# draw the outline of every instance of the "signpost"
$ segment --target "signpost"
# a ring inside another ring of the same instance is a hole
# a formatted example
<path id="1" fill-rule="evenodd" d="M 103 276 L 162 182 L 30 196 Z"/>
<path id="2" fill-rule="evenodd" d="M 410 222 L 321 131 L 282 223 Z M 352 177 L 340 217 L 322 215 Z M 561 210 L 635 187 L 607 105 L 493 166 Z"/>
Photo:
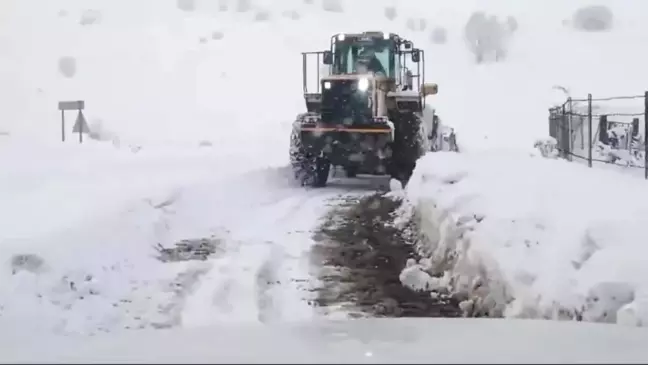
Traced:
<path id="1" fill-rule="evenodd" d="M 58 103 L 58 108 L 61 112 L 61 123 L 62 141 L 65 142 L 66 135 L 65 130 L 65 111 L 77 110 L 78 114 L 75 123 L 73 127 L 73 133 L 78 133 L 79 137 L 79 143 L 83 143 L 83 134 L 90 132 L 88 127 L 87 122 L 83 114 L 83 111 L 85 107 L 85 102 L 81 100 L 77 101 L 62 101 Z"/>

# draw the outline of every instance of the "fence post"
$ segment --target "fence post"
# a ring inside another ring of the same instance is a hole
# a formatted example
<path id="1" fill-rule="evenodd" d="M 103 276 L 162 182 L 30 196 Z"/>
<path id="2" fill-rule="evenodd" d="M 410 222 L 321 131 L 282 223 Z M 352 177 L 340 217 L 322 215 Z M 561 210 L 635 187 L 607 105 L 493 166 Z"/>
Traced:
<path id="1" fill-rule="evenodd" d="M 564 130 L 567 126 L 566 107 L 566 103 L 563 103 L 562 108 L 562 112 L 559 119 L 557 123 L 558 127 L 557 130 L 558 136 L 557 140 L 562 158 L 569 160 L 569 156 L 566 149 L 563 136 L 565 135 Z"/>
<path id="2" fill-rule="evenodd" d="M 599 127 L 598 125 L 599 132 L 599 136 L 598 140 L 603 144 L 608 145 L 609 143 L 609 137 L 607 132 L 608 130 L 608 122 L 607 115 L 601 115 L 599 121 Z"/>
<path id="3" fill-rule="evenodd" d="M 564 121 L 563 126 L 564 125 L 562 137 L 563 141 L 563 145 L 565 150 L 565 155 L 568 161 L 572 161 L 572 151 L 573 151 L 571 139 L 572 112 L 572 99 L 570 96 L 568 99 L 569 109 L 566 115 L 564 108 L 563 111 Z M 565 134 L 568 137 L 565 142 Z M 565 128 L 567 129 L 567 133 L 564 132 Z M 563 109 L 565 106 L 563 104 Z"/>
<path id="4" fill-rule="evenodd" d="M 593 140 L 592 142 L 593 137 L 592 132 L 592 94 L 588 94 L 588 165 L 591 169 L 592 165 L 592 146 Z"/>
<path id="5" fill-rule="evenodd" d="M 648 90 L 644 94 L 644 171 L 645 179 L 648 180 Z"/>
<path id="6" fill-rule="evenodd" d="M 62 142 L 65 142 L 65 111 L 63 110 L 61 110 L 61 134 Z"/>

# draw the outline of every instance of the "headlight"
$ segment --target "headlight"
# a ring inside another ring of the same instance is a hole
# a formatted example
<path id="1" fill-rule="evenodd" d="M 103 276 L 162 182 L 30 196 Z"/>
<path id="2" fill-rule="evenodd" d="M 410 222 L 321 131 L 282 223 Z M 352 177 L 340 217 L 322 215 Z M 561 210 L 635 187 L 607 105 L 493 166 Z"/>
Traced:
<path id="1" fill-rule="evenodd" d="M 323 86 L 325 90 L 326 89 L 327 90 L 331 88 L 331 82 L 327 81 L 325 81 Z"/>
<path id="2" fill-rule="evenodd" d="M 358 90 L 363 92 L 368 90 L 369 86 L 369 79 L 365 78 L 361 78 L 358 82 Z"/>

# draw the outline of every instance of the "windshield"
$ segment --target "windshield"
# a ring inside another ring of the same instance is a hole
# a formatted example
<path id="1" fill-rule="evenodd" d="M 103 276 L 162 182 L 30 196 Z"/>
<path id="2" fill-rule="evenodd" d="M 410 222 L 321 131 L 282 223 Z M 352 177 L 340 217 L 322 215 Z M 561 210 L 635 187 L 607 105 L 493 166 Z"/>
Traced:
<path id="1" fill-rule="evenodd" d="M 366 73 L 371 72 L 385 75 L 388 77 L 394 77 L 394 41 L 373 38 L 367 41 L 359 41 L 356 39 L 352 39 L 344 41 L 338 41 L 335 46 L 335 72 L 339 74 Z"/>

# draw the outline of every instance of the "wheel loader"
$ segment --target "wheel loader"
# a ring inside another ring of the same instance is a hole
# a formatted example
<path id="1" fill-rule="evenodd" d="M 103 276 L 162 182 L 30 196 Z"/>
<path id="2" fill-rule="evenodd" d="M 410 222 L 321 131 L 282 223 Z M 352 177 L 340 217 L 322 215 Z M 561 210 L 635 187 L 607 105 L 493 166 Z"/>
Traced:
<path id="1" fill-rule="evenodd" d="M 332 166 L 341 167 L 349 178 L 359 174 L 388 175 L 406 184 L 415 168 L 417 159 L 427 152 L 435 149 L 434 143 L 438 121 L 433 109 L 426 106 L 426 97 L 437 94 L 438 86 L 433 83 L 425 83 L 424 52 L 414 47 L 412 42 L 392 33 L 367 31 L 360 33 L 345 33 L 332 36 L 329 50 L 303 53 L 303 88 L 306 112 L 299 114 L 293 124 L 290 142 L 290 160 L 295 176 L 303 186 L 322 187 L 326 185 Z M 309 69 L 309 62 L 315 59 L 315 71 Z M 315 80 L 308 80 L 315 73 Z"/>

